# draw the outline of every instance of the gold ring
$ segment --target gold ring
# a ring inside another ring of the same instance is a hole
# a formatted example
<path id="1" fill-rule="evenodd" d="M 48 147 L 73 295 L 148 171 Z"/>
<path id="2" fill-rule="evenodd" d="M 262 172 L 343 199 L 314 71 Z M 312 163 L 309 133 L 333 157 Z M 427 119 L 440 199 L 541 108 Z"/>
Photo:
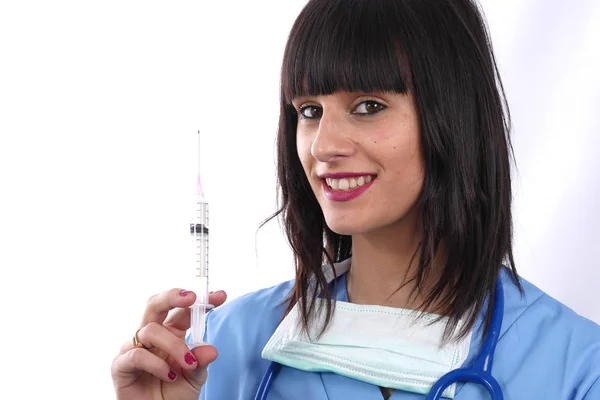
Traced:
<path id="1" fill-rule="evenodd" d="M 141 328 L 137 330 L 133 338 L 133 346 L 137 348 L 142 348 L 147 350 L 150 349 L 150 348 L 141 343 L 138 337 L 138 334 L 141 329 Z"/>

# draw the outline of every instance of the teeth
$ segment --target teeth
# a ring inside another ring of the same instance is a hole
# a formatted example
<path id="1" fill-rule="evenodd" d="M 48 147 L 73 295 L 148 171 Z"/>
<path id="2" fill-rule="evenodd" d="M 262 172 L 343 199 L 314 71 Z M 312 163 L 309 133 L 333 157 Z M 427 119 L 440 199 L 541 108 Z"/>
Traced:
<path id="1" fill-rule="evenodd" d="M 365 176 L 360 176 L 360 177 L 336 179 L 332 178 L 326 178 L 326 182 L 329 187 L 335 190 L 347 190 L 354 189 L 372 181 L 373 178 L 370 174 Z"/>

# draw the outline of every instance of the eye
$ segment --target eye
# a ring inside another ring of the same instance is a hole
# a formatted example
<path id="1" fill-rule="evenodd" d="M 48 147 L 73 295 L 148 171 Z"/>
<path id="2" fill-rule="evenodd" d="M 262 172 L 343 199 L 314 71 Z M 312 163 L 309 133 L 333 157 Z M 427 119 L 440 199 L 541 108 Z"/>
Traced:
<path id="1" fill-rule="evenodd" d="M 370 101 L 365 101 L 359 104 L 356 108 L 354 113 L 357 114 L 371 115 L 381 111 L 386 108 L 385 106 L 375 101 L 369 100 Z"/>
<path id="2" fill-rule="evenodd" d="M 311 120 L 320 118 L 322 115 L 322 110 L 320 107 L 309 105 L 308 105 L 300 107 L 298 113 L 301 118 Z"/>

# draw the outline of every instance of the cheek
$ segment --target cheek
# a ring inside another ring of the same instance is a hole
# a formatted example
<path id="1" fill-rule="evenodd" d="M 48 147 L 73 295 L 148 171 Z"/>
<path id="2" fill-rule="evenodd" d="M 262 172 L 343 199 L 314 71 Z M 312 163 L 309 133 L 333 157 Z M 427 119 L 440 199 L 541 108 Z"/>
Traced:
<path id="1" fill-rule="evenodd" d="M 415 195 L 421 190 L 424 178 L 424 164 L 422 156 L 419 149 L 411 146 L 402 150 L 401 153 L 397 159 L 395 171 L 396 178 L 401 184 L 397 186 L 404 192 L 408 194 Z"/>
<path id="2" fill-rule="evenodd" d="M 396 180 L 401 183 L 401 187 L 413 186 L 423 181 L 424 173 L 424 164 L 418 131 L 409 130 L 411 131 L 398 132 L 398 135 L 392 136 L 385 142 L 386 154 L 386 159 L 384 162 L 387 166 L 388 172 L 391 172 Z M 379 135 L 382 139 L 385 134 Z"/>
<path id="3" fill-rule="evenodd" d="M 374 145 L 381 144 L 383 144 L 387 142 L 390 142 L 391 137 L 387 130 L 380 130 L 371 135 L 371 140 Z"/>

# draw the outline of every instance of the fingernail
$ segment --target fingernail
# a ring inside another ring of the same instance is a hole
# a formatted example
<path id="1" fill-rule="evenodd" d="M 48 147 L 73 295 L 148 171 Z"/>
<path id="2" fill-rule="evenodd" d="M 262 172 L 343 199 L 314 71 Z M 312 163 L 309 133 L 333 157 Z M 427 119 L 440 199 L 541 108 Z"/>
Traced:
<path id="1" fill-rule="evenodd" d="M 186 363 L 189 365 L 193 365 L 196 361 L 196 360 L 193 355 L 189 352 L 188 353 L 184 355 L 186 356 L 184 358 Z"/>
<path id="2" fill-rule="evenodd" d="M 175 380 L 177 376 L 172 370 L 171 370 L 168 375 L 169 379 L 171 380 Z"/>
<path id="3" fill-rule="evenodd" d="M 181 290 L 180 295 L 184 297 L 188 295 L 190 292 L 191 291 L 184 291 L 186 290 L 182 291 Z"/>
<path id="4" fill-rule="evenodd" d="M 222 294 L 225 292 L 222 290 L 220 290 L 216 292 L 213 294 L 219 295 L 217 294 Z"/>

